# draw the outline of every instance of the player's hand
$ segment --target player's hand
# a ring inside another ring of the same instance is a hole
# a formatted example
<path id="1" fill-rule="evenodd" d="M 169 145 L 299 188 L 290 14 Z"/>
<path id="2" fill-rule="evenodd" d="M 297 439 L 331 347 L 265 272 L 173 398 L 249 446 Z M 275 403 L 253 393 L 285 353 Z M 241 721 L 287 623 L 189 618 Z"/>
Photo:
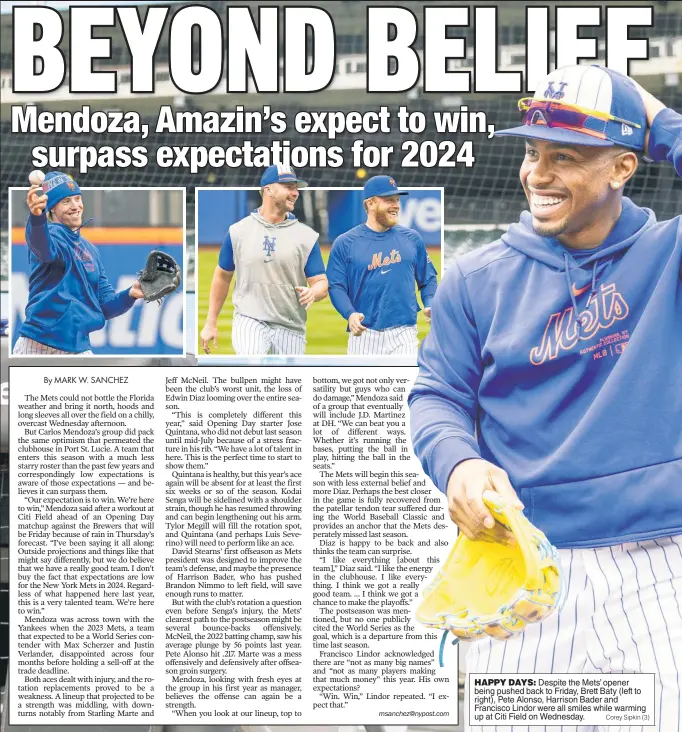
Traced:
<path id="1" fill-rule="evenodd" d="M 355 336 L 359 336 L 367 330 L 367 328 L 361 324 L 364 319 L 364 314 L 356 312 L 350 315 L 348 319 L 348 325 L 351 333 Z"/>
<path id="2" fill-rule="evenodd" d="M 451 519 L 469 539 L 509 543 L 514 540 L 511 533 L 497 523 L 483 501 L 484 491 L 494 491 L 506 498 L 512 507 L 522 509 L 523 505 L 516 494 L 505 471 L 491 463 L 481 459 L 468 459 L 458 464 L 451 474 L 448 481 L 447 492 L 448 508 Z"/>
<path id="3" fill-rule="evenodd" d="M 47 196 L 43 194 L 41 185 L 32 185 L 29 190 L 27 196 L 27 205 L 31 214 L 37 216 L 43 213 L 47 204 Z"/>
<path id="4" fill-rule="evenodd" d="M 637 89 L 642 99 L 647 117 L 647 127 L 645 143 L 645 153 L 648 152 L 648 148 L 650 129 L 656 116 L 661 110 L 666 108 L 666 105 L 659 100 L 647 91 L 640 85 L 636 82 L 634 82 Z"/>
<path id="5" fill-rule="evenodd" d="M 425 307 L 423 310 L 424 315 L 427 322 L 428 323 L 432 322 L 431 321 L 431 307 Z"/>
<path id="6" fill-rule="evenodd" d="M 206 324 L 200 334 L 201 346 L 206 354 L 210 354 L 210 347 L 217 348 L 218 346 L 217 327 L 212 325 Z"/>
<path id="7" fill-rule="evenodd" d="M 315 301 L 315 297 L 314 293 L 310 287 L 302 286 L 297 286 L 295 289 L 298 294 L 299 298 L 299 304 L 305 308 L 307 311 Z"/>
<path id="8" fill-rule="evenodd" d="M 136 280 L 129 290 L 129 296 L 135 299 L 140 299 L 144 297 L 144 294 L 141 288 L 140 282 Z"/>

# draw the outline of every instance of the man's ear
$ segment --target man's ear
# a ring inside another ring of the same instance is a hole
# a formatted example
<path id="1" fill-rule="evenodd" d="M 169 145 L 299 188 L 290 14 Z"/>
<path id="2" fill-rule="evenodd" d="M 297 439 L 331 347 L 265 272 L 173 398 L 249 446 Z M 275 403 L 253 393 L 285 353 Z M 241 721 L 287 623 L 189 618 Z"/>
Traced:
<path id="1" fill-rule="evenodd" d="M 635 151 L 626 150 L 618 152 L 614 158 L 611 179 L 612 183 L 617 182 L 620 188 L 624 187 L 625 185 L 635 173 L 638 167 L 639 163 L 638 157 Z"/>

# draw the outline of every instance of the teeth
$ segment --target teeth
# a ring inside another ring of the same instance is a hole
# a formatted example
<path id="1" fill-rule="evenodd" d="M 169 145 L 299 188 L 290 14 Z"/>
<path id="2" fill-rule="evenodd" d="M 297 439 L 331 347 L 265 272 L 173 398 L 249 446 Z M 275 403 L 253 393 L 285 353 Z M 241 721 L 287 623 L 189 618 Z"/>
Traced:
<path id="1" fill-rule="evenodd" d="M 543 196 L 532 194 L 531 200 L 533 205 L 541 207 L 555 205 L 563 202 L 564 198 L 558 197 Z"/>

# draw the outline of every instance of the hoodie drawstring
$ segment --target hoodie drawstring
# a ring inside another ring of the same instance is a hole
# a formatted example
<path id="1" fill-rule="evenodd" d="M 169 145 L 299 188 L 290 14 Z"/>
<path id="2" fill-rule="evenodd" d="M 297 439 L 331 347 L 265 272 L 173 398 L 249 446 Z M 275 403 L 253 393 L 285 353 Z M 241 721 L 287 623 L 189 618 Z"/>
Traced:
<path id="1" fill-rule="evenodd" d="M 576 320 L 579 335 L 582 331 L 583 319 L 579 314 L 578 306 L 569 271 L 569 255 L 565 251 L 564 256 L 564 271 L 573 308 Z M 596 294 L 597 290 L 596 289 L 597 265 L 599 260 L 595 260 L 593 264 L 591 288 L 590 298 L 588 300 L 588 304 Z"/>
<path id="2" fill-rule="evenodd" d="M 580 333 L 582 325 L 582 318 L 577 314 L 579 313 L 577 301 L 573 291 L 573 283 L 572 283 L 569 271 L 569 255 L 564 252 L 564 272 L 576 320 L 579 333 Z"/>

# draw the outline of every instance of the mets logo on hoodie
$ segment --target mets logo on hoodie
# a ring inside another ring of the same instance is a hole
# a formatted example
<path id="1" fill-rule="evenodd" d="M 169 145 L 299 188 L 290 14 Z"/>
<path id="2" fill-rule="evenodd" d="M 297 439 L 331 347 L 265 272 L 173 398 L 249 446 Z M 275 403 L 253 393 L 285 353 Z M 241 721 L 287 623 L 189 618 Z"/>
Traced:
<path id="1" fill-rule="evenodd" d="M 562 311 L 550 315 L 540 343 L 532 348 L 529 355 L 532 365 L 538 365 L 556 359 L 562 351 L 571 351 L 582 341 L 594 340 L 600 332 L 612 327 L 616 322 L 624 320 L 629 315 L 629 307 L 622 294 L 617 291 L 615 284 L 601 285 L 598 292 L 590 296 L 585 308 L 577 317 L 573 306 L 569 307 Z M 594 352 L 598 345 L 585 350 Z M 624 350 L 624 344 L 621 344 L 618 354 Z"/>
<path id="2" fill-rule="evenodd" d="M 82 262 L 86 270 L 90 272 L 95 272 L 96 266 L 93 257 L 81 240 L 80 239 L 76 242 L 74 251 L 75 257 L 78 261 Z"/>

